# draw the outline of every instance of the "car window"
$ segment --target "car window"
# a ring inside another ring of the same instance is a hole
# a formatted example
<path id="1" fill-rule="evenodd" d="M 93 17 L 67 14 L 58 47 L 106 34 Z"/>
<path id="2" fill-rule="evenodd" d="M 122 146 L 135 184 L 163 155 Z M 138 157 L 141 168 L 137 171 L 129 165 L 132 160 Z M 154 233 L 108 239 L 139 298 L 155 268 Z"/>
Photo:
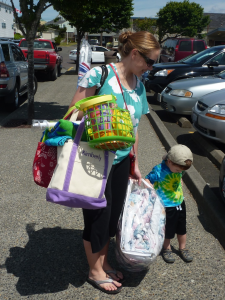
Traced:
<path id="1" fill-rule="evenodd" d="M 195 51 L 199 52 L 205 50 L 205 45 L 203 41 L 194 41 L 193 44 L 193 51 Z"/>
<path id="2" fill-rule="evenodd" d="M 209 61 L 211 62 L 218 62 L 220 66 L 221 65 L 225 65 L 225 52 L 223 52 L 218 55 L 214 57 Z"/>
<path id="3" fill-rule="evenodd" d="M 206 59 L 210 59 L 214 54 L 220 50 L 221 49 L 215 48 L 210 48 L 208 49 L 207 49 L 203 51 L 198 53 L 192 57 L 188 58 L 190 59 L 185 60 L 185 63 L 195 64 L 208 60 Z"/>
<path id="4" fill-rule="evenodd" d="M 19 60 L 21 61 L 25 61 L 25 57 L 24 57 L 23 53 L 19 47 L 16 47 L 17 52 Z"/>
<path id="5" fill-rule="evenodd" d="M 15 46 L 11 44 L 12 54 L 13 52 L 14 61 L 21 61 L 22 60 L 20 54 L 19 56 L 19 52 L 17 50 L 16 46 Z"/>
<path id="6" fill-rule="evenodd" d="M 101 47 L 96 47 L 96 51 L 100 52 L 104 52 L 109 50 L 108 49 Z"/>
<path id="7" fill-rule="evenodd" d="M 5 61 L 10 61 L 9 46 L 8 44 L 3 44 L 1 45 L 4 56 Z"/>
<path id="8" fill-rule="evenodd" d="M 20 47 L 25 47 L 26 49 L 27 45 L 27 41 L 25 40 L 23 40 L 20 45 Z"/>
<path id="9" fill-rule="evenodd" d="M 179 50 L 180 51 L 192 51 L 191 46 L 191 41 L 180 41 Z"/>

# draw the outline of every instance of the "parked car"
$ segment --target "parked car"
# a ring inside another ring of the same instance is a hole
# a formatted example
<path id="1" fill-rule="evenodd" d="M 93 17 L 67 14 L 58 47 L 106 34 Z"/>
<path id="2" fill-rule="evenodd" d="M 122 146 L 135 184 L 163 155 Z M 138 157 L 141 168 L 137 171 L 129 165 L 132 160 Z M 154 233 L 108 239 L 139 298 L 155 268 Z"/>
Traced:
<path id="1" fill-rule="evenodd" d="M 35 72 L 44 72 L 48 74 L 49 74 L 51 80 L 56 80 L 61 71 L 63 58 L 59 55 L 58 51 L 62 51 L 62 47 L 57 47 L 55 43 L 50 40 L 42 39 L 36 39 L 34 42 L 34 66 Z M 25 56 L 26 58 L 28 53 L 27 43 L 26 39 L 22 39 L 19 44 L 19 46 L 23 52 Z"/>
<path id="2" fill-rule="evenodd" d="M 104 52 L 107 51 L 111 51 L 106 48 L 101 46 L 91 46 L 92 52 L 92 58 L 91 63 L 96 63 L 96 62 L 100 63 L 104 63 L 105 61 L 105 57 Z M 76 63 L 77 57 L 77 49 L 73 49 L 75 50 L 71 50 L 69 56 L 70 59 L 75 61 Z M 116 55 L 117 57 L 117 61 L 120 61 L 121 59 L 121 57 L 119 53 L 117 51 Z"/>
<path id="3" fill-rule="evenodd" d="M 225 89 L 224 89 L 208 94 L 202 97 L 195 105 L 192 109 L 192 117 L 193 127 L 201 134 L 206 137 L 218 142 L 225 143 Z"/>
<path id="4" fill-rule="evenodd" d="M 16 109 L 19 105 L 19 97 L 26 93 L 27 93 L 28 75 L 28 63 L 21 50 L 16 44 L 10 41 L 0 41 L 0 60 L 1 58 L 0 65 L 0 102 L 6 106 L 11 109 Z M 36 93 L 37 87 L 37 81 L 34 77 L 34 93 Z"/>
<path id="5" fill-rule="evenodd" d="M 192 108 L 199 99 L 205 95 L 212 92 L 223 89 L 225 88 L 225 71 L 220 72 L 220 73 L 213 76 L 209 76 L 192 78 L 180 80 L 171 83 L 165 88 L 161 94 L 162 95 L 158 94 L 158 99 L 157 99 L 160 103 L 163 109 L 173 113 L 178 114 L 191 115 L 192 111 Z"/>
<path id="6" fill-rule="evenodd" d="M 225 157 L 224 157 L 222 162 L 220 170 L 219 183 L 219 187 L 222 198 L 225 203 Z"/>
<path id="7" fill-rule="evenodd" d="M 152 90 L 157 93 L 161 93 L 169 83 L 174 82 L 172 81 L 188 78 L 213 75 L 225 70 L 225 45 L 220 45 L 209 48 L 186 59 L 184 59 L 180 62 L 170 63 L 162 63 L 154 64 L 152 69 L 149 74 L 148 79 L 149 79 L 146 83 L 146 90 L 148 91 Z"/>
<path id="8" fill-rule="evenodd" d="M 204 40 L 192 38 L 170 38 L 165 41 L 162 47 L 162 50 L 160 56 L 160 62 L 175 62 L 188 56 L 192 54 L 193 53 L 197 53 L 207 49 L 207 46 Z"/>

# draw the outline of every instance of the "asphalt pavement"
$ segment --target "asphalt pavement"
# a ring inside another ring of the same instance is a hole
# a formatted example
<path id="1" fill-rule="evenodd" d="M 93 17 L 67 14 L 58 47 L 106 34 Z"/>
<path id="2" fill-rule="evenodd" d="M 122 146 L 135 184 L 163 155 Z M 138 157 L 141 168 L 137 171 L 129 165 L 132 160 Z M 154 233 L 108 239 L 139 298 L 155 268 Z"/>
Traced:
<path id="1" fill-rule="evenodd" d="M 19 109 L 8 116 L 1 122 L 0 135 L 0 208 L 0 299 L 69 299 L 158 299 L 219 299 L 223 300 L 225 296 L 224 286 L 225 252 L 218 239 L 218 231 L 214 223 L 214 219 L 210 219 L 209 208 L 204 202 L 205 194 L 201 196 L 201 187 L 208 194 L 207 187 L 198 172 L 193 168 L 186 177 L 185 182 L 196 181 L 196 187 L 200 189 L 190 191 L 184 183 L 184 193 L 187 209 L 187 247 L 192 251 L 194 258 L 193 262 L 188 264 L 182 261 L 177 252 L 178 246 L 175 238 L 172 242 L 174 253 L 176 260 L 174 264 L 167 265 L 159 255 L 147 273 L 131 273 L 124 271 L 126 279 L 121 293 L 113 296 L 107 295 L 95 289 L 85 281 L 88 271 L 82 240 L 83 219 L 81 209 L 74 209 L 70 210 L 59 205 L 49 203 L 45 201 L 46 189 L 37 186 L 33 181 L 32 174 L 32 164 L 38 142 L 41 136 L 41 131 L 23 127 L 7 127 L 7 124 L 13 124 L 12 120 L 26 119 L 27 113 L 26 101 Z M 77 76 L 72 72 L 65 72 L 54 82 L 42 81 L 35 97 L 35 119 L 59 120 L 66 112 L 69 104 L 75 92 Z M 139 147 L 138 156 L 141 171 L 144 177 L 154 166 L 160 162 L 168 147 L 175 142 L 151 110 L 151 116 L 142 116 L 139 128 Z M 121 269 L 115 258 L 114 250 L 115 242 L 112 238 L 110 245 L 110 262 L 114 268 Z M 150 118 L 156 121 L 154 127 L 149 123 Z"/>

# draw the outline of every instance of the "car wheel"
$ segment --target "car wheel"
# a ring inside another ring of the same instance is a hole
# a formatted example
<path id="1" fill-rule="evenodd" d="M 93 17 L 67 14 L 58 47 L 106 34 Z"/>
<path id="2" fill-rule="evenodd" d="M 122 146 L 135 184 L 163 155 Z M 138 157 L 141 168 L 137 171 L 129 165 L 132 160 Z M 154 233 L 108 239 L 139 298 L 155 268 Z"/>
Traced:
<path id="1" fill-rule="evenodd" d="M 50 77 L 52 81 L 55 81 L 57 79 L 58 75 L 58 69 L 57 64 L 54 69 L 50 74 Z"/>
<path id="2" fill-rule="evenodd" d="M 58 67 L 58 76 L 62 75 L 61 74 L 61 63 Z"/>
<path id="3" fill-rule="evenodd" d="M 16 83 L 14 88 L 12 92 L 7 96 L 8 104 L 7 102 L 6 106 L 8 109 L 8 110 L 12 111 L 18 108 L 19 106 L 19 85 Z"/>
<path id="4" fill-rule="evenodd" d="M 221 188 L 222 195 L 225 202 L 225 176 L 222 181 Z"/>

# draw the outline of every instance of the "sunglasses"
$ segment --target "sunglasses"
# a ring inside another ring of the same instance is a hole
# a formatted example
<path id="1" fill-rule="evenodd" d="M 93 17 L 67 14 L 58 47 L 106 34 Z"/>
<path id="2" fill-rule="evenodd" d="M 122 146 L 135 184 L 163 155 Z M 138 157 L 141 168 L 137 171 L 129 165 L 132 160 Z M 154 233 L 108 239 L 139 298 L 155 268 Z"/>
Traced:
<path id="1" fill-rule="evenodd" d="M 148 67 L 149 67 L 153 66 L 156 62 L 157 61 L 153 60 L 146 56 L 142 53 L 139 51 L 138 50 L 139 53 L 144 59 Z"/>

